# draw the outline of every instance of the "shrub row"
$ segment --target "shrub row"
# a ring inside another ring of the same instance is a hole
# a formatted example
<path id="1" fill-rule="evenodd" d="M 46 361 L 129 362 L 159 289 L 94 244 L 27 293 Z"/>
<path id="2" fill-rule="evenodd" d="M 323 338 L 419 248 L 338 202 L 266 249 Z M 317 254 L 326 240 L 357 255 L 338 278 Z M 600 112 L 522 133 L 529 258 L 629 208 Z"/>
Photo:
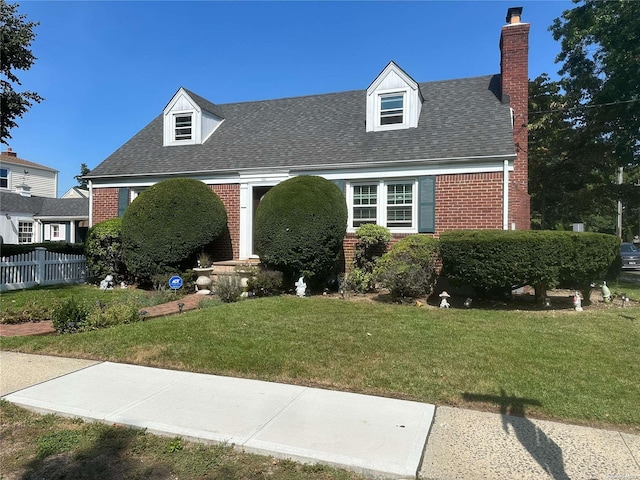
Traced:
<path id="1" fill-rule="evenodd" d="M 528 285 L 535 287 L 537 298 L 544 297 L 548 288 L 569 287 L 581 290 L 586 298 L 591 282 L 617 275 L 619 268 L 619 240 L 616 236 L 594 233 L 579 233 L 559 231 L 459 231 L 443 233 L 440 237 L 440 252 L 443 266 L 442 272 L 454 285 L 470 285 L 483 295 L 492 296 L 511 292 L 512 288 Z"/>
<path id="2" fill-rule="evenodd" d="M 52 242 L 47 242 L 43 243 L 23 244 L 18 245 L 14 244 L 2 244 L 1 249 L 1 257 L 7 257 L 15 255 L 28 253 L 35 250 L 36 247 L 44 247 L 49 251 L 64 254 L 83 255 L 84 251 L 84 244 L 80 243 Z"/>
<path id="3" fill-rule="evenodd" d="M 109 327 L 115 325 L 132 323 L 142 320 L 138 307 L 134 304 L 130 302 L 114 302 L 105 306 L 99 305 L 95 305 L 91 307 L 85 302 L 77 300 L 74 296 L 60 302 L 54 309 L 52 313 L 52 324 L 58 333 L 73 333 Z"/>

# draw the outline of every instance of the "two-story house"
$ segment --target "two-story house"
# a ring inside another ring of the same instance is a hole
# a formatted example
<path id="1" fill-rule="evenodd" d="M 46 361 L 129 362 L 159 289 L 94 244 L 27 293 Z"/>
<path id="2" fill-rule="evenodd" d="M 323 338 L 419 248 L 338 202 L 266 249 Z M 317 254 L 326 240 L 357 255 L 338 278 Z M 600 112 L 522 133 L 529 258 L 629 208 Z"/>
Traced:
<path id="1" fill-rule="evenodd" d="M 0 154 L 0 243 L 15 244 L 40 243 L 50 241 L 82 242 L 88 229 L 89 203 L 88 198 L 56 199 L 58 186 L 58 170 L 20 158 L 13 150 L 9 149 Z"/>
<path id="2" fill-rule="evenodd" d="M 527 163 L 528 45 L 529 24 L 520 22 L 522 8 L 510 8 L 500 36 L 500 72 L 492 75 L 432 82 L 419 82 L 392 61 L 362 90 L 233 104 L 216 104 L 184 88 L 179 89 L 156 118 L 89 173 L 91 225 L 122 214 L 130 202 L 144 189 L 163 179 L 186 176 L 204 182 L 219 195 L 227 208 L 229 232 L 220 244 L 219 260 L 253 258 L 253 218 L 261 197 L 273 186 L 296 175 L 318 175 L 335 182 L 343 189 L 349 213 L 344 253 L 349 260 L 355 245 L 354 231 L 365 222 L 388 226 L 396 239 L 409 234 L 422 233 L 436 235 L 451 229 L 526 229 L 530 228 Z"/>

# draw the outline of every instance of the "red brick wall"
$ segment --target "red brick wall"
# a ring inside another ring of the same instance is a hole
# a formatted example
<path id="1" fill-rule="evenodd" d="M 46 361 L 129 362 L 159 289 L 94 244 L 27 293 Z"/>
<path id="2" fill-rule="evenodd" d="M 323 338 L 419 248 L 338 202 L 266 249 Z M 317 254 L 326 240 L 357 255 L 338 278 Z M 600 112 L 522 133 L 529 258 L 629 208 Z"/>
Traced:
<path id="1" fill-rule="evenodd" d="M 93 203 L 92 207 L 93 219 L 93 225 L 118 216 L 118 188 L 93 188 Z"/>
<path id="2" fill-rule="evenodd" d="M 218 261 L 235 259 L 239 259 L 240 210 L 240 188 L 239 184 L 225 184 L 221 185 L 212 185 L 211 188 L 220 198 L 224 204 L 227 212 L 227 220 L 228 228 L 217 242 L 217 253 L 214 257 L 214 261 Z"/>
<path id="3" fill-rule="evenodd" d="M 502 173 L 492 173 L 449 175 L 438 176 L 436 180 L 436 235 L 448 230 L 469 229 L 501 229 L 503 225 L 502 220 L 503 197 Z"/>
<path id="4" fill-rule="evenodd" d="M 528 120 L 528 38 L 530 25 L 525 23 L 509 24 L 502 28 L 500 44 L 501 54 L 502 95 L 509 95 L 510 106 L 514 111 L 514 140 L 517 158 L 514 163 L 514 170 L 510 176 L 509 217 L 509 229 L 514 222 L 517 229 L 530 229 L 530 203 L 528 191 L 528 134 L 527 130 Z"/>

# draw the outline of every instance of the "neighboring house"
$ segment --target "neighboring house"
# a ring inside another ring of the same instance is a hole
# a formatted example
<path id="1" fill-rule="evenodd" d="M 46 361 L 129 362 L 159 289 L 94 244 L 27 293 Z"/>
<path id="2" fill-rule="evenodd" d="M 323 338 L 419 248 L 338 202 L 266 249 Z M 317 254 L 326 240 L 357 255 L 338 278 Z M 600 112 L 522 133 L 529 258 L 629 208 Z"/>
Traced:
<path id="1" fill-rule="evenodd" d="M 9 150 L 0 154 L 2 172 L 6 179 L 0 190 L 0 243 L 15 244 L 41 243 L 48 241 L 65 241 L 70 243 L 83 242 L 88 229 L 89 201 L 88 197 L 61 199 L 56 198 L 58 175 L 56 170 L 17 157 L 15 152 Z"/>
<path id="2" fill-rule="evenodd" d="M 68 198 L 89 198 L 89 193 L 88 189 L 84 189 L 79 187 L 72 187 L 59 198 L 65 199 Z"/>
<path id="3" fill-rule="evenodd" d="M 0 153 L 0 191 L 5 191 L 21 193 L 25 191 L 35 196 L 56 198 L 58 185 L 58 171 L 54 169 L 26 160 L 19 158 L 16 153 L 9 148 L 8 150 Z"/>
<path id="4" fill-rule="evenodd" d="M 527 162 L 528 46 L 529 24 L 520 22 L 521 8 L 510 8 L 500 38 L 501 74 L 444 81 L 419 83 L 392 61 L 365 90 L 252 102 L 217 105 L 181 87 L 157 117 L 88 174 L 91 205 L 91 225 L 122 214 L 130 202 L 147 187 L 170 177 L 191 177 L 202 181 L 220 196 L 228 212 L 228 232 L 221 244 L 220 260 L 253 258 L 253 217 L 260 200 L 269 189 L 280 182 L 297 175 L 318 175 L 335 182 L 344 191 L 349 212 L 345 250 L 347 261 L 351 258 L 355 242 L 354 231 L 365 222 L 388 226 L 396 239 L 414 233 L 438 234 L 451 229 L 526 229 L 530 228 Z"/>

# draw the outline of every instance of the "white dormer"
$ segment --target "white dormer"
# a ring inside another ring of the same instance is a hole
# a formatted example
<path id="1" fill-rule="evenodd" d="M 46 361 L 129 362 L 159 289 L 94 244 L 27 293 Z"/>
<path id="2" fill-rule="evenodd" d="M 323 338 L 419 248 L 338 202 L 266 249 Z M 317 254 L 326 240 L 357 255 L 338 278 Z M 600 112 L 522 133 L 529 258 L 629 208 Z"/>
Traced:
<path id="1" fill-rule="evenodd" d="M 163 145 L 168 146 L 203 144 L 222 122 L 223 118 L 214 114 L 201 104 L 203 100 L 198 97 L 196 101 L 195 94 L 191 94 L 181 87 L 163 111 L 164 122 Z"/>
<path id="2" fill-rule="evenodd" d="M 417 127 L 423 100 L 417 83 L 405 72 L 393 62 L 390 62 L 369 87 L 367 93 L 366 132 L 403 129 Z"/>

